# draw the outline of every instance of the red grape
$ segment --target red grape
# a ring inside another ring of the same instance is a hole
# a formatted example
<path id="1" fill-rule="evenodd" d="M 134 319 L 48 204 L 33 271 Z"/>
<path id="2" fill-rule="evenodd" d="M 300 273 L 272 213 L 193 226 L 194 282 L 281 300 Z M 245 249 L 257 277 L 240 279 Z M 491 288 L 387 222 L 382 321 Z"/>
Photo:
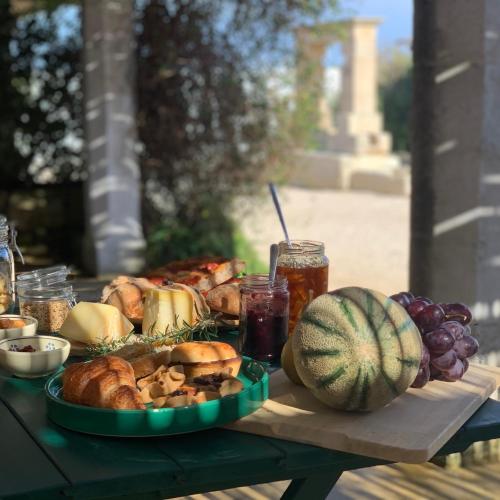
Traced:
<path id="1" fill-rule="evenodd" d="M 463 364 L 464 368 L 464 375 L 467 370 L 468 370 L 469 366 L 469 361 L 466 359 L 462 359 L 464 360 L 461 360 Z"/>
<path id="2" fill-rule="evenodd" d="M 439 328 L 435 330 L 424 335 L 423 340 L 425 344 L 431 353 L 432 354 L 443 354 L 451 349 L 454 345 L 455 341 L 452 335 L 442 328 Z"/>
<path id="3" fill-rule="evenodd" d="M 420 311 L 415 318 L 415 322 L 419 328 L 423 333 L 429 332 L 439 327 L 445 318 L 445 314 L 442 308 L 438 305 L 434 304 L 430 304 Z"/>
<path id="4" fill-rule="evenodd" d="M 411 292 L 401 292 L 390 296 L 391 299 L 397 302 L 406 309 L 414 299 L 413 293 L 412 295 Z"/>
<path id="5" fill-rule="evenodd" d="M 416 388 L 421 388 L 425 386 L 429 380 L 430 378 L 430 370 L 428 365 L 424 365 L 426 366 L 420 366 L 419 370 L 415 379 L 411 386 L 411 387 Z"/>
<path id="6" fill-rule="evenodd" d="M 461 360 L 457 359 L 454 365 L 450 369 L 442 371 L 442 376 L 445 381 L 453 382 L 459 380 L 463 376 L 464 372 L 464 366 Z"/>
<path id="7" fill-rule="evenodd" d="M 457 354 L 460 359 L 464 359 L 472 356 L 478 352 L 479 344 L 476 338 L 470 335 L 467 335 L 460 339 L 456 341 L 453 347 L 454 350 Z"/>
<path id="8" fill-rule="evenodd" d="M 430 380 L 433 380 L 439 378 L 441 375 L 441 371 L 433 366 L 431 364 L 430 366 Z"/>
<path id="9" fill-rule="evenodd" d="M 446 316 L 446 320 L 455 320 L 460 322 L 461 324 L 466 325 L 470 322 L 472 318 L 472 314 L 470 310 L 466 305 L 459 303 L 454 303 L 450 304 L 444 304 L 444 311 Z"/>
<path id="10" fill-rule="evenodd" d="M 469 363 L 467 359 L 477 353 L 479 345 L 477 340 L 472 336 L 469 324 L 472 319 L 472 313 L 466 305 L 459 303 L 435 303 L 427 297 L 419 296 L 414 297 L 411 292 L 399 292 L 390 297 L 404 307 L 418 328 L 422 335 L 423 342 L 421 359 L 418 373 L 411 387 L 416 388 L 422 388 L 431 380 L 438 380 L 452 382 L 460 379 L 469 368 Z"/>
<path id="11" fill-rule="evenodd" d="M 461 324 L 457 321 L 446 321 L 441 324 L 441 328 L 445 329 L 448 332 L 453 336 L 455 340 L 459 340 L 465 335 L 470 333 L 470 328 Z"/>
<path id="12" fill-rule="evenodd" d="M 426 297 L 420 296 L 418 296 L 414 298 L 414 301 L 420 301 L 424 302 L 428 305 L 434 304 L 433 303 L 433 301 Z"/>
<path id="13" fill-rule="evenodd" d="M 429 304 L 423 301 L 419 300 L 416 300 L 410 304 L 407 308 L 407 312 L 414 321 L 418 315 L 425 307 L 429 305 Z"/>
<path id="14" fill-rule="evenodd" d="M 421 365 L 428 365 L 430 361 L 430 354 L 428 349 L 426 345 L 424 344 L 422 344 L 422 350 Z"/>
<path id="15" fill-rule="evenodd" d="M 435 357 L 431 357 L 430 363 L 435 367 L 440 370 L 447 370 L 454 366 L 458 358 L 456 352 L 452 349 L 439 356 Z"/>

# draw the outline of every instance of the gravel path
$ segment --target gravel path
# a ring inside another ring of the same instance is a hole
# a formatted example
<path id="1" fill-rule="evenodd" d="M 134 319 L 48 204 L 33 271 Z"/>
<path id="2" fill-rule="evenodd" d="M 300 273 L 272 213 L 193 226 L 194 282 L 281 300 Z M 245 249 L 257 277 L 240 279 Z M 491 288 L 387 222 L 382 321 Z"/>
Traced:
<path id="1" fill-rule="evenodd" d="M 293 187 L 279 187 L 280 199 L 291 238 L 320 240 L 325 242 L 326 252 L 330 259 L 329 289 L 352 285 L 360 285 L 391 294 L 408 288 L 409 236 L 409 212 L 410 198 L 401 196 L 383 195 L 366 192 L 347 192 L 331 190 L 311 190 Z M 267 193 L 260 198 L 240 201 L 238 213 L 243 233 L 252 243 L 263 261 L 267 262 L 269 245 L 284 238 L 270 197 Z"/>

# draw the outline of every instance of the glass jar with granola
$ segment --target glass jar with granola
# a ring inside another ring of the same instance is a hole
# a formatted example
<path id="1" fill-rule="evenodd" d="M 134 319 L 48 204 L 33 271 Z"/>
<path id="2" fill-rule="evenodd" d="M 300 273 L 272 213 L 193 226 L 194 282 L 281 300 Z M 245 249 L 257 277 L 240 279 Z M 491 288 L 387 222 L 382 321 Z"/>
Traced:
<path id="1" fill-rule="evenodd" d="M 32 316 L 38 320 L 38 329 L 39 333 L 54 333 L 58 332 L 72 307 L 76 304 L 72 286 L 65 284 L 56 284 L 54 285 L 36 288 L 17 287 L 20 311 L 22 315 Z"/>

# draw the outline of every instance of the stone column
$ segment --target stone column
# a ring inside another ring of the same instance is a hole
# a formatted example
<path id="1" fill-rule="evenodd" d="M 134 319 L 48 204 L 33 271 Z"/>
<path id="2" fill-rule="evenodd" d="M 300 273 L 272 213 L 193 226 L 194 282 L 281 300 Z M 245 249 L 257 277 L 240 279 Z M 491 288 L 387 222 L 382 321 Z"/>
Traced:
<path id="1" fill-rule="evenodd" d="M 133 18 L 133 0 L 83 0 L 83 6 L 85 139 L 86 157 L 88 168 L 88 177 L 86 185 L 87 250 L 86 255 L 87 264 L 96 274 L 113 273 L 135 273 L 143 267 L 144 240 L 142 231 L 140 209 L 140 174 L 136 154 L 136 135 L 134 97 L 135 91 L 135 60 Z"/>
<path id="2" fill-rule="evenodd" d="M 378 71 L 377 66 L 378 56 L 376 40 L 377 30 L 380 20 L 373 19 L 354 18 L 344 24 L 345 30 L 343 49 L 345 61 L 342 73 L 342 91 L 337 122 L 338 126 L 338 135 L 335 139 L 335 147 L 343 151 L 350 152 L 355 154 L 374 153 L 387 154 L 391 149 L 391 136 L 383 131 L 383 120 L 378 108 Z"/>
<path id="3" fill-rule="evenodd" d="M 418 294 L 429 296 L 436 301 L 461 301 L 473 306 L 482 352 L 500 351 L 500 3 L 496 0 L 479 0 L 472 2 L 465 0 L 417 0 L 415 6 L 413 132 L 411 266 L 411 288 Z M 449 13 L 453 11 L 453 23 L 449 22 Z"/>

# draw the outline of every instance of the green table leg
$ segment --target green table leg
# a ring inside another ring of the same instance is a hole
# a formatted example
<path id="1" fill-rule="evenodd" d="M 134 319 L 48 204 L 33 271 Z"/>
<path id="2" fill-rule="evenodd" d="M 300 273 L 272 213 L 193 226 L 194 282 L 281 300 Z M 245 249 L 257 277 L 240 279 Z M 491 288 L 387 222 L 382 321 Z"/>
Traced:
<path id="1" fill-rule="evenodd" d="M 334 472 L 332 473 L 326 473 L 293 480 L 288 487 L 281 498 L 284 500 L 320 500 L 325 499 L 338 480 L 342 473 L 343 472 Z"/>

